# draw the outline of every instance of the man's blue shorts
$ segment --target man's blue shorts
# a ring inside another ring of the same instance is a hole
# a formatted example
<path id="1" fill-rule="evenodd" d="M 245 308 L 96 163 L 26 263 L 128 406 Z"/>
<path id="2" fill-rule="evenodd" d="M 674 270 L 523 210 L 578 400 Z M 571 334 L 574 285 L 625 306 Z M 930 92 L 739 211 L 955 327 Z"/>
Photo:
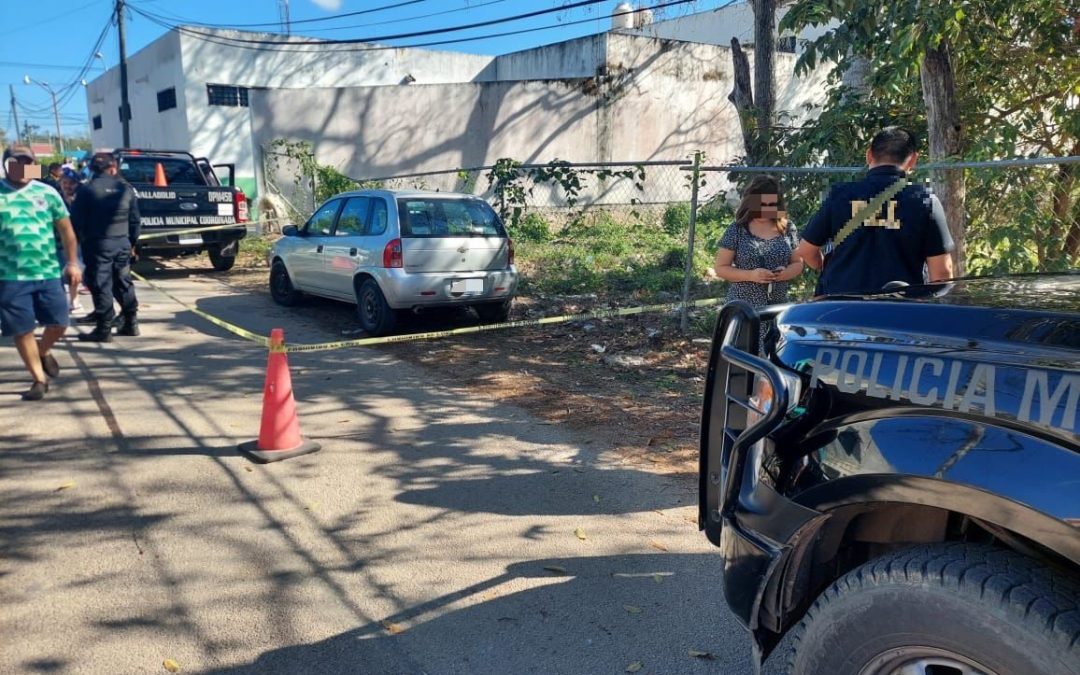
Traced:
<path id="1" fill-rule="evenodd" d="M 37 322 L 47 326 L 67 326 L 69 322 L 69 302 L 60 279 L 38 281 L 22 281 L 0 280 L 0 332 L 4 336 L 19 336 L 34 330 Z"/>

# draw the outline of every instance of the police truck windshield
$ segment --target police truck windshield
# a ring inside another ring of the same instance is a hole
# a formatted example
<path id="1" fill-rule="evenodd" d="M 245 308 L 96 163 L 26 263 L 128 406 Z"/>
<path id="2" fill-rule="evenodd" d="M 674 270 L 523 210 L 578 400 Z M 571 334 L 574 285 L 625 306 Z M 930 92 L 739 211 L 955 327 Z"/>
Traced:
<path id="1" fill-rule="evenodd" d="M 181 185 L 194 186 L 203 186 L 207 184 L 203 175 L 191 160 L 180 158 L 144 156 L 125 156 L 120 159 L 119 170 L 124 179 L 133 184 L 155 184 L 158 164 L 162 167 L 165 182 L 167 186 Z"/>

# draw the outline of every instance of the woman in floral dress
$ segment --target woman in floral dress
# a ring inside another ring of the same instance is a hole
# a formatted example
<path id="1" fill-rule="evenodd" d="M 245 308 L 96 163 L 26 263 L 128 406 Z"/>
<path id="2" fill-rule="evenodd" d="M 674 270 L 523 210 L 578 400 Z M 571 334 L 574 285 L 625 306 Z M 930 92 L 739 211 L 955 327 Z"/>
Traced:
<path id="1" fill-rule="evenodd" d="M 721 240 L 715 261 L 716 276 L 729 281 L 727 300 L 743 300 L 755 308 L 788 302 L 788 284 L 804 270 L 802 260 L 792 254 L 799 241 L 795 227 L 786 220 L 779 182 L 771 176 L 759 175 L 752 180 L 745 190 L 733 224 L 729 226 Z"/>

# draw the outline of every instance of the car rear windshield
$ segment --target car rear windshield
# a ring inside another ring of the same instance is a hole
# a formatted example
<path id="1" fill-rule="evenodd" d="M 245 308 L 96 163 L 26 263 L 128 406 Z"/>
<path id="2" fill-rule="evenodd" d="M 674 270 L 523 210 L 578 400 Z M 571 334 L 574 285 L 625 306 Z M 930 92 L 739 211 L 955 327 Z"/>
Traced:
<path id="1" fill-rule="evenodd" d="M 120 172 L 124 179 L 133 184 L 154 184 L 157 164 L 162 166 L 167 185 L 206 186 L 206 180 L 193 161 L 181 158 L 143 157 L 126 156 L 121 158 L 119 166 Z"/>
<path id="2" fill-rule="evenodd" d="M 499 218 L 489 204 L 479 199 L 431 198 L 399 198 L 398 204 L 402 237 L 429 238 L 458 237 L 505 237 L 505 232 Z"/>

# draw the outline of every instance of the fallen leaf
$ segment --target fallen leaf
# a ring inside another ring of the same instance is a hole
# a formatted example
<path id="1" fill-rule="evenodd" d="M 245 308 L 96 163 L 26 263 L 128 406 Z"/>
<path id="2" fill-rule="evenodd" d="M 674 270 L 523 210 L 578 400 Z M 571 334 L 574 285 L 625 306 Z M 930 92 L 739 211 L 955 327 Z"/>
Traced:
<path id="1" fill-rule="evenodd" d="M 560 575 L 566 575 L 567 571 L 564 567 L 553 565 L 549 566 L 544 566 L 544 570 Z"/>
<path id="2" fill-rule="evenodd" d="M 653 574 L 652 577 L 655 583 L 661 583 L 664 579 L 664 575 L 660 574 Z"/>
<path id="3" fill-rule="evenodd" d="M 643 610 L 639 607 L 630 605 L 623 605 L 624 609 L 629 613 L 634 615 L 642 613 Z"/>
<path id="4" fill-rule="evenodd" d="M 578 527 L 574 532 L 575 536 L 580 540 L 585 541 L 587 537 L 583 529 Z"/>
<path id="5" fill-rule="evenodd" d="M 316 501 L 312 502 L 305 506 L 305 510 L 312 511 L 313 511 L 317 510 L 320 505 L 320 502 Z"/>
<path id="6" fill-rule="evenodd" d="M 652 548 L 662 551 L 668 551 L 667 547 L 660 543 L 655 541 L 650 541 L 649 544 Z"/>
<path id="7" fill-rule="evenodd" d="M 599 503 L 601 500 L 600 496 L 594 494 L 593 497 L 594 502 Z"/>
<path id="8" fill-rule="evenodd" d="M 625 672 L 631 673 L 635 673 L 639 671 L 643 668 L 643 663 L 639 661 L 631 663 L 626 667 Z"/>
<path id="9" fill-rule="evenodd" d="M 62 491 L 71 488 L 75 486 L 75 481 L 66 481 L 66 482 L 57 487 L 55 491 Z"/>
<path id="10" fill-rule="evenodd" d="M 399 625 L 391 622 L 387 620 L 381 620 L 379 623 L 389 634 L 394 635 L 398 634 L 404 631 L 405 629 Z"/>
<path id="11" fill-rule="evenodd" d="M 688 651 L 690 657 L 706 660 L 715 660 L 715 656 L 711 653 L 706 651 L 701 651 L 692 649 Z"/>
<path id="12" fill-rule="evenodd" d="M 180 672 L 181 668 L 179 664 L 175 660 L 169 659 L 165 659 L 163 662 L 163 667 L 168 671 L 172 673 Z"/>
<path id="13" fill-rule="evenodd" d="M 247 472 L 253 472 L 254 469 L 250 466 L 246 466 L 244 467 Z"/>

